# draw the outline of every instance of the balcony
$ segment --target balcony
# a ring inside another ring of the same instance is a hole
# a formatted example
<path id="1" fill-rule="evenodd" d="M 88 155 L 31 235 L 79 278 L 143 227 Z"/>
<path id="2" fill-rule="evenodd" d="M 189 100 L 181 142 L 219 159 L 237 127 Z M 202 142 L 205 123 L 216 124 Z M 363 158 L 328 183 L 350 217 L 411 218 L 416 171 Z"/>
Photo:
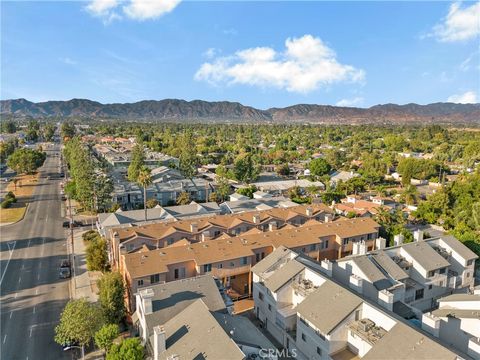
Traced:
<path id="1" fill-rule="evenodd" d="M 205 272 L 205 274 L 211 275 L 214 277 L 220 278 L 224 278 L 238 275 L 247 274 L 250 272 L 251 267 L 250 263 L 246 265 L 227 268 L 216 268 L 212 267 L 210 272 Z"/>
<path id="2" fill-rule="evenodd" d="M 313 282 L 310 280 L 303 279 L 299 279 L 296 281 L 292 282 L 292 287 L 294 291 L 301 295 L 305 297 L 310 293 L 316 289 L 318 288 L 318 286 L 314 286 Z"/>

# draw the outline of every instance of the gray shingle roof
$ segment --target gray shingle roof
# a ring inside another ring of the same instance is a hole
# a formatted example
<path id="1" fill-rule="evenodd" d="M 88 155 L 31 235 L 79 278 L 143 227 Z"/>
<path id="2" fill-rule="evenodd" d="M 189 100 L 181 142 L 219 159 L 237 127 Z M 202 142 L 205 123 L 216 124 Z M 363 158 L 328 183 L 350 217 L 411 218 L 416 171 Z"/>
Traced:
<path id="1" fill-rule="evenodd" d="M 270 291 L 275 292 L 278 290 L 296 275 L 303 270 L 305 266 L 299 262 L 295 260 L 290 260 L 285 264 L 277 270 L 269 277 L 264 281 L 264 284 Z"/>
<path id="2" fill-rule="evenodd" d="M 402 247 L 415 261 L 419 263 L 421 267 L 427 271 L 431 271 L 449 266 L 451 264 L 440 255 L 428 244 L 424 241 L 411 242 L 413 243 L 404 244 Z"/>
<path id="3" fill-rule="evenodd" d="M 457 355 L 445 347 L 434 341 L 422 333 L 413 329 L 407 325 L 397 321 L 397 324 L 380 339 L 375 344 L 370 351 L 365 354 L 362 360 L 409 360 L 413 359 L 418 360 L 453 360 L 457 359 Z"/>
<path id="4" fill-rule="evenodd" d="M 370 282 L 374 283 L 383 280 L 387 279 L 385 275 L 374 265 L 366 255 L 361 256 L 357 256 L 352 258 L 353 261 L 364 274 Z"/>
<path id="5" fill-rule="evenodd" d="M 252 267 L 251 271 L 256 274 L 262 276 L 260 275 L 277 262 L 277 261 L 291 253 L 293 252 L 284 246 L 280 246 L 277 248 L 261 261 L 254 266 Z"/>
<path id="6" fill-rule="evenodd" d="M 371 252 L 371 256 L 372 260 L 376 262 L 380 267 L 394 279 L 398 281 L 399 280 L 403 280 L 409 278 L 409 275 L 392 260 L 385 252 L 381 250 L 374 251 L 376 252 Z"/>
<path id="7" fill-rule="evenodd" d="M 207 307 L 202 300 L 196 300 L 175 316 L 165 323 L 164 327 L 166 336 L 166 351 L 161 354 L 160 359 L 168 359 L 172 356 L 176 356 L 180 359 L 223 359 L 240 360 L 245 358 L 244 354 L 231 338 L 228 336 L 220 325 L 212 315 Z M 150 340 L 153 345 L 152 336 Z"/>
<path id="8" fill-rule="evenodd" d="M 468 260 L 477 259 L 480 257 L 477 255 L 466 246 L 453 236 L 442 236 L 440 239 L 441 242 L 443 242 L 449 246 L 453 251 L 457 253 L 463 258 L 468 261 Z"/>
<path id="9" fill-rule="evenodd" d="M 297 307 L 297 311 L 303 319 L 304 318 L 310 322 L 322 333 L 326 335 L 336 328 L 337 325 L 362 304 L 362 299 L 355 295 L 350 291 L 331 281 L 326 280 L 319 288 L 314 291 L 301 303 Z"/>
<path id="10" fill-rule="evenodd" d="M 145 316 L 146 321 L 149 334 L 152 334 L 152 330 L 154 326 L 163 324 L 183 310 L 198 299 L 202 299 L 210 311 L 225 311 L 225 304 L 214 280 L 210 275 L 204 275 L 191 278 L 174 281 L 148 287 L 154 291 L 154 296 L 152 299 L 152 313 Z"/>

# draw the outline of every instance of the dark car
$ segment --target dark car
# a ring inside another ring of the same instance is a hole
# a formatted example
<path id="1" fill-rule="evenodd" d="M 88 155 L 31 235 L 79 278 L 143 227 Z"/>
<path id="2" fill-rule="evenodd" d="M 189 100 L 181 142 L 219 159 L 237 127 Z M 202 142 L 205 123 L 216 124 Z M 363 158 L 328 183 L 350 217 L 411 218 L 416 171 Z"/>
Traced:
<path id="1" fill-rule="evenodd" d="M 62 225 L 64 229 L 65 228 L 69 228 L 70 226 L 70 221 L 64 221 Z"/>
<path id="2" fill-rule="evenodd" d="M 59 277 L 63 279 L 66 278 L 70 278 L 71 276 L 71 267 L 70 263 L 68 259 L 63 259 L 61 262 L 59 270 Z"/>
<path id="3" fill-rule="evenodd" d="M 72 222 L 72 227 L 81 227 L 85 225 L 81 222 L 75 220 L 73 221 Z M 70 221 L 64 221 L 62 225 L 65 228 L 69 228 L 70 226 Z"/>

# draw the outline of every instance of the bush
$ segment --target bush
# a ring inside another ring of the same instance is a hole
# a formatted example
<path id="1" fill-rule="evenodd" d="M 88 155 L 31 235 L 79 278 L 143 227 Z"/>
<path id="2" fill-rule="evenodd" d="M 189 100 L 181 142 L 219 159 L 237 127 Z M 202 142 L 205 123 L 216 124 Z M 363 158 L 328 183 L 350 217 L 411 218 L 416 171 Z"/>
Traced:
<path id="1" fill-rule="evenodd" d="M 2 209 L 9 208 L 14 201 L 10 198 L 6 198 L 5 200 L 0 203 L 0 206 Z"/>
<path id="2" fill-rule="evenodd" d="M 108 270 L 109 266 L 108 262 L 107 245 L 105 240 L 100 237 L 99 236 L 97 240 L 91 241 L 87 247 L 86 251 L 86 255 L 87 269 L 90 271 L 100 271 L 104 272 Z"/>
<path id="3" fill-rule="evenodd" d="M 14 193 L 11 191 L 10 191 L 6 194 L 5 199 L 12 199 L 13 202 L 16 202 L 17 200 Z"/>
<path id="4" fill-rule="evenodd" d="M 100 237 L 99 233 L 95 230 L 90 230 L 82 234 L 82 238 L 85 242 L 89 242 L 98 240 Z"/>

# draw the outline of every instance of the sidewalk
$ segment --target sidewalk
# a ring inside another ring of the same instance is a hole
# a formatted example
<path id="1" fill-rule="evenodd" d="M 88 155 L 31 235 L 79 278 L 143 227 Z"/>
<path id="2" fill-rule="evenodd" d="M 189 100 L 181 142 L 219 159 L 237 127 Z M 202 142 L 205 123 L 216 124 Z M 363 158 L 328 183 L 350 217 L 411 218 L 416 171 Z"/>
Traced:
<path id="1" fill-rule="evenodd" d="M 82 238 L 82 234 L 86 231 L 80 230 L 82 231 L 74 231 L 74 238 L 74 272 L 75 276 L 72 280 L 73 293 L 72 295 L 73 299 L 86 298 L 91 302 L 98 302 L 98 290 L 96 282 L 101 276 L 101 272 L 94 271 L 90 273 L 87 269 L 86 258 L 85 250 L 86 252 L 86 247 Z"/>

